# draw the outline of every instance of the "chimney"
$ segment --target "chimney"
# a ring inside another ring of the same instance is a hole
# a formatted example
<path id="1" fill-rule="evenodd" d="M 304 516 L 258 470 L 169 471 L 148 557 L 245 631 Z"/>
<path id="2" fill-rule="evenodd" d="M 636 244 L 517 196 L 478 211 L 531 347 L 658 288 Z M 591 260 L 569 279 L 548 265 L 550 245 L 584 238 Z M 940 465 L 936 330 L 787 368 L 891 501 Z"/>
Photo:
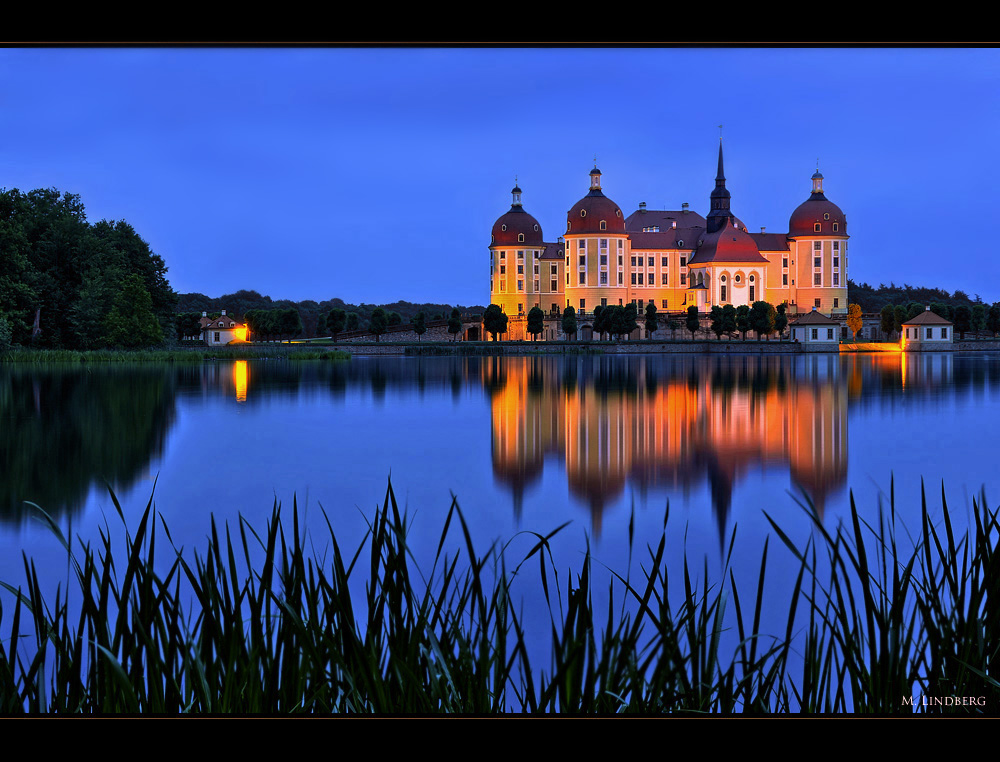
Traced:
<path id="1" fill-rule="evenodd" d="M 646 202 L 640 202 L 639 206 L 639 210 L 642 214 L 646 213 Z"/>
<path id="2" fill-rule="evenodd" d="M 207 317 L 207 311 L 203 311 L 202 314 L 202 316 L 203 318 Z"/>
<path id="3" fill-rule="evenodd" d="M 221 312 L 222 317 L 223 316 L 226 316 L 227 313 L 225 309 L 224 308 Z"/>
<path id="4" fill-rule="evenodd" d="M 926 305 L 925 311 L 930 311 L 931 307 L 928 305 L 927 307 Z"/>
<path id="5" fill-rule="evenodd" d="M 557 239 L 557 243 L 562 244 L 564 243 L 564 239 L 563 236 L 558 236 Z"/>
<path id="6" fill-rule="evenodd" d="M 687 202 L 683 202 L 682 205 L 682 213 L 686 214 L 689 210 L 689 203 Z"/>
<path id="7" fill-rule="evenodd" d="M 760 232 L 762 233 L 760 234 L 764 234 L 766 229 L 765 226 L 761 226 Z"/>

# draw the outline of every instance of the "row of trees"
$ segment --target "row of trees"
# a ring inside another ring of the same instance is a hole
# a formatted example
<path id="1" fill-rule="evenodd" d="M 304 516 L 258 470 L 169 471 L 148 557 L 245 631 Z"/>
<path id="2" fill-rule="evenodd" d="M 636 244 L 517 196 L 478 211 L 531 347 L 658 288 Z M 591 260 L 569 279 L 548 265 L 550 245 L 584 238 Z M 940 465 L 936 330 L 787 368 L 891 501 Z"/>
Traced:
<path id="1" fill-rule="evenodd" d="M 935 301 L 929 305 L 931 311 L 953 323 L 954 330 L 959 332 L 960 339 L 964 339 L 967 332 L 976 332 L 989 331 L 995 339 L 1000 331 L 1000 302 L 988 306 L 983 303 L 975 303 L 971 305 L 953 305 Z M 885 304 L 880 311 L 880 328 L 884 335 L 900 335 L 905 322 L 916 317 L 926 310 L 926 306 L 918 302 L 911 302 L 905 305 Z"/>
<path id="2" fill-rule="evenodd" d="M 713 307 L 710 313 L 711 329 L 719 339 L 724 335 L 731 337 L 739 332 L 745 341 L 747 331 L 755 331 L 759 340 L 776 332 L 780 335 L 786 329 L 788 322 L 784 304 L 775 306 L 763 301 L 759 301 L 750 306 L 735 307 L 731 305 Z M 630 334 L 639 327 L 637 307 L 633 302 L 627 305 L 599 306 L 594 309 L 593 332 L 602 340 L 607 336 L 619 339 Z M 508 318 L 497 305 L 492 305 L 484 312 L 484 328 L 496 341 L 499 336 L 507 332 Z M 643 325 L 650 335 L 664 326 L 674 334 L 682 325 L 674 315 L 661 322 L 655 305 L 651 303 L 646 306 Z M 544 330 L 545 312 L 534 306 L 528 313 L 526 330 L 535 340 Z M 579 329 L 576 311 L 569 305 L 562 314 L 562 332 L 573 338 Z M 683 325 L 694 337 L 701 328 L 701 319 L 696 306 L 690 306 Z"/>
<path id="3" fill-rule="evenodd" d="M 248 331 L 248 340 L 268 341 L 281 340 L 290 341 L 303 333 L 303 325 L 298 310 L 294 308 L 261 310 L 250 310 L 244 314 L 243 319 Z"/>
<path id="4" fill-rule="evenodd" d="M 324 319 L 326 329 L 335 343 L 341 332 L 359 330 L 357 313 L 346 313 L 342 308 L 334 308 Z M 377 343 L 390 327 L 402 325 L 402 317 L 396 312 L 387 312 L 384 308 L 378 307 L 373 310 L 368 322 L 367 331 L 375 335 Z M 427 329 L 427 317 L 423 311 L 419 311 L 410 319 L 409 326 L 418 337 L 418 342 Z M 461 314 L 458 308 L 453 308 L 448 319 L 448 330 L 454 341 L 463 326 Z M 441 319 L 439 314 L 433 319 Z"/>
<path id="5" fill-rule="evenodd" d="M 0 320 L 4 324 L 3 335 L 11 334 L 5 343 L 52 348 L 86 349 L 108 347 L 133 348 L 155 345 L 173 339 L 176 296 L 166 278 L 167 269 L 163 261 L 126 221 L 88 223 L 81 197 L 53 189 L 39 189 L 24 193 L 14 189 L 0 191 Z"/>

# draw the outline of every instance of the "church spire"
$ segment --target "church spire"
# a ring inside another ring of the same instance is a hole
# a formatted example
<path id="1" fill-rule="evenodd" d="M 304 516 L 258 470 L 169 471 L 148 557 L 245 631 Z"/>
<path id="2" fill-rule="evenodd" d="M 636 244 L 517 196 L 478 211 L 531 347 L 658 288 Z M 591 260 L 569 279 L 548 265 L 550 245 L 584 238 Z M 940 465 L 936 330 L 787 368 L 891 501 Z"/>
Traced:
<path id="1" fill-rule="evenodd" d="M 710 196 L 711 209 L 707 217 L 706 233 L 712 233 L 722 228 L 731 217 L 730 204 L 731 195 L 726 186 L 723 165 L 723 154 L 721 136 L 720 140 L 717 177 L 715 183 L 715 187 Z"/>

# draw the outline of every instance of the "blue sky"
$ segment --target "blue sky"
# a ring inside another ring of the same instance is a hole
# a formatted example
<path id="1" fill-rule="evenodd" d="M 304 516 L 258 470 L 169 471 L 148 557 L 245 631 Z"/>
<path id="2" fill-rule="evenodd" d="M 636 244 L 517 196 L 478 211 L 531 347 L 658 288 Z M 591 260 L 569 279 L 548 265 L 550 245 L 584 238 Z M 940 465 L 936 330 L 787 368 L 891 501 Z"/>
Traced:
<path id="1" fill-rule="evenodd" d="M 827 194 L 848 216 L 851 280 L 936 286 L 1000 300 L 992 234 L 996 221 L 1000 84 L 1000 51 L 993 49 L 500 48 L 176 48 L 0 48 L 0 188 L 52 187 L 81 195 L 90 219 L 127 219 L 166 262 L 174 290 L 218 296 L 246 287 L 279 298 L 359 302 L 426 301 L 482 305 L 488 301 L 490 229 L 508 207 L 516 174 L 526 209 L 538 219 L 548 241 L 562 234 L 567 210 L 587 191 L 595 154 L 606 194 L 630 214 L 644 200 L 650 208 L 679 208 L 683 201 L 704 215 L 715 174 L 720 123 L 733 211 L 754 231 L 784 232 L 793 209 L 808 197 L 818 158 Z"/>

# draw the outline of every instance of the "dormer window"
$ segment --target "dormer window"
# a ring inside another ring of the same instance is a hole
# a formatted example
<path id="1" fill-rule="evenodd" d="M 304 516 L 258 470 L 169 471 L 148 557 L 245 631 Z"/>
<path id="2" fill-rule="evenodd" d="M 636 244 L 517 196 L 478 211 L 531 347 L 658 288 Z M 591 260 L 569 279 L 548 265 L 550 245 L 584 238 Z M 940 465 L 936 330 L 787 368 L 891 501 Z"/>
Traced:
<path id="1" fill-rule="evenodd" d="M 581 209 L 580 215 L 581 217 L 585 217 L 586 215 L 586 210 Z"/>
<path id="2" fill-rule="evenodd" d="M 518 242 L 523 242 L 524 240 L 524 235 L 523 233 L 519 233 L 518 236 Z"/>
<path id="3" fill-rule="evenodd" d="M 536 233 L 539 229 L 539 227 L 536 223 L 533 228 Z"/>
<path id="4" fill-rule="evenodd" d="M 830 218 L 829 213 L 825 213 L 824 216 L 824 220 L 829 220 Z"/>
<path id="5" fill-rule="evenodd" d="M 506 231 L 507 229 L 507 227 L 504 223 L 501 227 L 502 231 Z"/>
<path id="6" fill-rule="evenodd" d="M 834 222 L 832 226 L 833 233 L 834 232 L 838 232 L 838 223 Z"/>
<path id="7" fill-rule="evenodd" d="M 821 227 L 820 223 L 815 223 L 814 226 L 814 232 L 819 232 L 821 231 Z"/>
<path id="8" fill-rule="evenodd" d="M 602 220 L 601 219 L 600 225 L 600 229 L 602 230 L 606 230 L 606 221 Z"/>

